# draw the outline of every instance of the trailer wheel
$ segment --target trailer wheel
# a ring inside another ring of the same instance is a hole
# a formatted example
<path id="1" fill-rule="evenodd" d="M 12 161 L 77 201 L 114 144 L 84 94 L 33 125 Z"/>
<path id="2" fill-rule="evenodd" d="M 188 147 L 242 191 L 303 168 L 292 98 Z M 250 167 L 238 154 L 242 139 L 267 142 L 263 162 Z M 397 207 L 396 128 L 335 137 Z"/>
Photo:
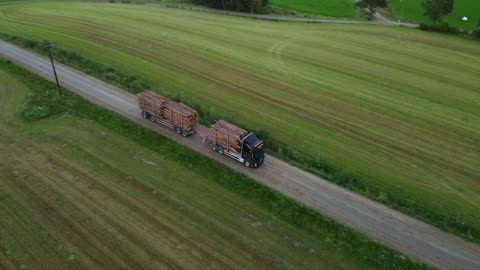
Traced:
<path id="1" fill-rule="evenodd" d="M 181 130 L 178 126 L 177 128 L 176 126 L 175 131 L 177 134 L 181 134 L 182 131 Z"/>
<path id="2" fill-rule="evenodd" d="M 219 153 L 223 155 L 224 153 L 224 148 L 220 147 L 218 150 Z"/>
<path id="3" fill-rule="evenodd" d="M 181 134 L 183 137 L 187 137 L 189 134 L 189 132 L 188 132 L 184 130 L 184 132 L 183 130 Z"/>
<path id="4" fill-rule="evenodd" d="M 244 163 L 244 164 L 246 167 L 250 167 L 250 162 L 246 160 Z"/>
<path id="5" fill-rule="evenodd" d="M 151 115 L 150 118 L 151 121 L 154 122 L 155 122 L 155 116 Z"/>
<path id="6" fill-rule="evenodd" d="M 144 119 L 149 118 L 150 115 L 148 115 L 150 114 L 145 111 L 141 111 L 143 112 L 141 113 L 143 118 L 146 118 Z"/>
<path id="7" fill-rule="evenodd" d="M 217 147 L 215 144 L 213 144 L 210 146 L 213 151 L 217 151 L 218 148 Z"/>

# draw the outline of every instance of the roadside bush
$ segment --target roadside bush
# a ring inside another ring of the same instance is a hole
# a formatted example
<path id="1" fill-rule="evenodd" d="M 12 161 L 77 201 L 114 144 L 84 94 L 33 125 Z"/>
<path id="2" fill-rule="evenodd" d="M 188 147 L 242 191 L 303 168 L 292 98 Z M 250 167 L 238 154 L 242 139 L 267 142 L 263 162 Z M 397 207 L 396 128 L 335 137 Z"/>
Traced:
<path id="1" fill-rule="evenodd" d="M 121 78 L 115 73 L 113 72 L 109 72 L 105 74 L 104 74 L 103 78 L 107 81 L 117 81 Z"/>
<path id="2" fill-rule="evenodd" d="M 453 27 L 447 24 L 448 23 L 432 24 L 426 24 L 422 23 L 421 25 L 420 23 L 419 29 L 425 31 L 438 32 L 450 34 L 461 35 L 465 35 L 470 36 L 476 38 L 480 38 L 480 31 L 478 30 L 472 30 L 468 31 L 462 30 L 457 27 Z"/>
<path id="3" fill-rule="evenodd" d="M 12 62 L 10 60 L 6 59 L 0 57 L 0 63 L 6 64 L 10 64 Z"/>
<path id="4" fill-rule="evenodd" d="M 58 97 L 53 95 L 56 94 L 54 87 L 53 89 L 48 88 L 45 91 L 34 94 L 27 95 L 27 99 L 23 108 L 20 112 L 20 116 L 25 120 L 30 121 L 34 121 L 46 118 L 51 116 L 57 113 L 53 108 L 54 105 L 57 101 Z"/>
<path id="5" fill-rule="evenodd" d="M 271 136 L 267 129 L 263 128 L 259 128 L 254 131 L 254 132 L 258 138 L 260 138 L 265 142 L 263 143 L 271 141 Z"/>
<path id="6" fill-rule="evenodd" d="M 143 86 L 142 82 L 141 82 L 138 80 L 134 80 L 129 86 L 129 90 L 134 93 L 139 93 L 143 91 Z"/>
<path id="7" fill-rule="evenodd" d="M 266 10 L 265 7 L 268 6 L 268 0 L 231 0 L 227 1 L 215 0 L 192 0 L 193 3 L 203 5 L 214 8 L 227 10 L 231 10 L 243 12 L 256 13 L 265 13 Z"/>
<path id="8" fill-rule="evenodd" d="M 449 33 L 456 34 L 460 33 L 460 31 L 458 28 L 454 27 L 448 25 L 448 23 L 432 24 L 426 24 L 422 23 L 419 27 L 420 30 L 428 31 L 439 32 Z"/>
<path id="9" fill-rule="evenodd" d="M 27 107 L 28 109 L 22 111 L 21 113 L 21 117 L 26 120 L 31 121 L 33 121 L 43 119 L 48 117 L 51 116 L 50 112 L 49 107 L 45 106 L 31 106 L 31 105 Z"/>
<path id="10" fill-rule="evenodd" d="M 27 39 L 24 42 L 24 46 L 28 48 L 34 48 L 38 46 L 38 42 L 33 40 Z"/>

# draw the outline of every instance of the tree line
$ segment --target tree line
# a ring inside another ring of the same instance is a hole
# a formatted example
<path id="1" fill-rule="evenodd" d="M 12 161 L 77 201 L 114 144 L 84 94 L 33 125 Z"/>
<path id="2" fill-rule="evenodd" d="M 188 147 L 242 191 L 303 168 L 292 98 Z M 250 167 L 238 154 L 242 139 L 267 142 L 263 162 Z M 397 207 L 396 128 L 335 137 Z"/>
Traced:
<path id="1" fill-rule="evenodd" d="M 229 10 L 239 11 L 253 13 L 262 13 L 268 4 L 268 0 L 193 0 L 194 3 L 200 4 L 208 6 L 215 8 L 219 8 Z"/>

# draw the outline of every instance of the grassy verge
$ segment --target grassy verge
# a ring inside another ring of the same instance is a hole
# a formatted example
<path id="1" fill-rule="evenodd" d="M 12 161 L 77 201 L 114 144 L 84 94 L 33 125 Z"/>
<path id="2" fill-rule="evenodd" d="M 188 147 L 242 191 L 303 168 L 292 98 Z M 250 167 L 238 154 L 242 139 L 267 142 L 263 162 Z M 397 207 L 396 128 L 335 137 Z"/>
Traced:
<path id="1" fill-rule="evenodd" d="M 35 121 L 66 114 L 95 121 L 111 131 L 120 134 L 137 143 L 178 162 L 178 163 L 228 190 L 237 194 L 261 208 L 270 212 L 275 216 L 292 225 L 307 232 L 329 249 L 346 254 L 365 265 L 373 268 L 392 269 L 428 269 L 425 265 L 419 264 L 345 227 L 307 207 L 300 204 L 220 164 L 169 140 L 152 131 L 146 129 L 102 108 L 98 107 L 67 91 L 64 98 L 54 98 L 56 92 L 53 84 L 14 65 L 7 61 L 1 61 L 0 69 L 14 74 L 33 91 L 20 115 L 27 121 Z"/>
<path id="2" fill-rule="evenodd" d="M 470 241 L 480 242 L 480 231 L 475 227 L 468 225 L 462 218 L 445 215 L 430 210 L 412 200 L 408 200 L 400 196 L 384 192 L 380 188 L 365 184 L 353 174 L 344 172 L 343 170 L 322 159 L 312 157 L 299 151 L 295 148 L 287 145 L 271 136 L 267 129 L 256 129 L 255 133 L 265 141 L 268 146 L 268 153 L 283 159 L 300 168 L 315 174 L 357 193 L 421 220 L 434 225 L 443 230 L 454 233 Z M 114 68 L 94 62 L 74 52 L 65 50 L 61 48 L 55 48 L 54 54 L 57 61 L 83 71 L 115 85 L 133 93 L 137 93 L 151 87 L 148 83 L 134 76 L 120 72 Z M 184 98 L 180 95 L 172 95 L 159 89 L 154 90 L 175 100 L 183 102 L 196 109 L 200 114 L 202 124 L 208 125 L 221 118 L 236 123 L 234 117 L 224 114 L 219 114 L 212 110 L 203 106 L 199 103 Z M 23 47 L 45 55 L 47 54 L 45 46 L 49 41 L 36 41 L 8 35 L 0 34 L 1 38 Z"/>

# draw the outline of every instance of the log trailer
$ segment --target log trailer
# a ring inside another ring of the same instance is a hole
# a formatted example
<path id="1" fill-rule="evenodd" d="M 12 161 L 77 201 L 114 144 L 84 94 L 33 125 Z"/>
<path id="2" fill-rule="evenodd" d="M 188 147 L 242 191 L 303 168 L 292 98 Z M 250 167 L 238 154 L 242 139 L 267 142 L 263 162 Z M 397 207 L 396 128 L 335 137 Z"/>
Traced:
<path id="1" fill-rule="evenodd" d="M 153 122 L 157 122 L 174 130 L 179 134 L 186 137 L 194 133 L 194 129 L 198 122 L 198 113 L 189 107 L 181 103 L 175 102 L 165 97 L 150 91 L 145 91 L 138 94 L 139 105 L 142 111 L 142 116 L 149 119 Z"/>
<path id="2" fill-rule="evenodd" d="M 145 91 L 137 95 L 140 109 L 142 110 L 142 116 L 147 119 L 159 123 L 172 129 L 177 133 L 185 137 L 195 134 L 199 135 L 203 138 L 203 142 L 208 142 L 211 149 L 223 155 L 225 155 L 251 168 L 256 168 L 260 166 L 264 163 L 264 143 L 253 134 L 223 120 L 218 120 L 210 127 L 208 135 L 202 135 L 194 129 L 200 120 L 197 112 L 191 108 L 181 103 L 175 102 L 165 97 L 150 91 Z"/>

